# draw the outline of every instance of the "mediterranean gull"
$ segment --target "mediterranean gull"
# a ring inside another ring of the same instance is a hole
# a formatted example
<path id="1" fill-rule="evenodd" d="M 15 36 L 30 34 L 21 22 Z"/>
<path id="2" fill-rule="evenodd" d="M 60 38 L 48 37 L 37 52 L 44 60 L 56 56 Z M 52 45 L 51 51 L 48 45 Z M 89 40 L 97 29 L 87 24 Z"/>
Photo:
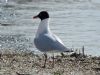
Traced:
<path id="1" fill-rule="evenodd" d="M 41 21 L 38 28 L 34 41 L 34 43 L 37 49 L 38 49 L 42 52 L 44 52 L 45 62 L 44 63 L 44 67 L 43 65 L 44 69 L 46 64 L 47 59 L 47 55 L 46 52 L 72 52 L 70 49 L 66 48 L 62 41 L 58 38 L 60 37 L 58 37 L 54 34 L 52 33 L 49 27 L 49 15 L 47 11 L 41 11 L 38 15 L 33 17 L 33 19 L 38 18 L 42 19 L 41 20 Z M 54 59 L 52 60 L 54 61 Z M 54 64 L 54 62 L 52 63 Z"/>

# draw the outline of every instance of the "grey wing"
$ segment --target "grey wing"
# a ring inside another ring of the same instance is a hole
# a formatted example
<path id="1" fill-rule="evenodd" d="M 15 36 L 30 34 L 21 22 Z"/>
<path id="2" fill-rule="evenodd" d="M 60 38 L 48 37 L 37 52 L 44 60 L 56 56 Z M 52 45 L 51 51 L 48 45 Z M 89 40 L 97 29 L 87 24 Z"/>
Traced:
<path id="1" fill-rule="evenodd" d="M 59 41 L 57 37 L 52 35 L 47 35 L 49 34 L 45 35 L 42 35 L 37 38 L 35 38 L 34 42 L 37 48 L 41 51 L 50 51 L 54 50 L 61 51 L 68 51 L 68 49 L 63 45 L 64 44 L 60 42 L 62 41 Z"/>
<path id="2" fill-rule="evenodd" d="M 67 52 L 71 52 L 71 50 L 65 47 L 65 46 L 60 38 L 55 35 L 52 36 L 55 38 L 55 43 L 57 44 L 55 44 L 57 47 L 57 49 L 64 52 L 64 51 Z"/>

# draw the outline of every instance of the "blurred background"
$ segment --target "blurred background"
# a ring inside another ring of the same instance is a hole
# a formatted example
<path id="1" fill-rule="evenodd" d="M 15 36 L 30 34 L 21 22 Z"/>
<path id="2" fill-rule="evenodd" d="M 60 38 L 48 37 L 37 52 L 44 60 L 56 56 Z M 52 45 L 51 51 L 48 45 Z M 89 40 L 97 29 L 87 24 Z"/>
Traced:
<path id="1" fill-rule="evenodd" d="M 76 49 L 81 49 L 82 46 L 85 46 L 85 53 L 89 55 L 98 56 L 100 55 L 100 0 L 0 0 L 0 49 L 1 51 L 6 50 L 24 50 L 39 51 L 35 48 L 34 43 L 34 37 L 38 27 L 40 21 L 39 19 L 35 20 L 32 19 L 32 17 L 36 15 L 41 11 L 45 10 L 49 12 L 51 20 L 50 21 L 50 27 L 53 33 L 60 37 L 66 46 L 66 47 Z"/>

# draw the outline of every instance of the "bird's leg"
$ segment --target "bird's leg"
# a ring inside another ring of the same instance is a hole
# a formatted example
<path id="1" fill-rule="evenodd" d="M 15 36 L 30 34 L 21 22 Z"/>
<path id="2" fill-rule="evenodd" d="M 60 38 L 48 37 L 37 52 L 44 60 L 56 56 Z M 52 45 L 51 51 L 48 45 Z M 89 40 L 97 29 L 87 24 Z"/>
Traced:
<path id="1" fill-rule="evenodd" d="M 53 58 L 51 59 L 53 59 L 52 66 L 54 69 L 54 52 L 53 54 Z"/>
<path id="2" fill-rule="evenodd" d="M 44 62 L 44 66 L 41 68 L 45 68 L 46 66 L 47 59 L 47 55 L 48 54 L 44 53 L 44 57 L 45 61 Z"/>

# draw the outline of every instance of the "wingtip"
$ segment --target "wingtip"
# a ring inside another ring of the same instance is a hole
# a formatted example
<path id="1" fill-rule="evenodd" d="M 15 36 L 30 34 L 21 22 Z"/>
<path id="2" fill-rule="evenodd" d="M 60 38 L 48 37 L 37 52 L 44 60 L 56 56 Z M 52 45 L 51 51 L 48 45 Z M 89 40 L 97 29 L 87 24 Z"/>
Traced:
<path id="1" fill-rule="evenodd" d="M 64 52 L 75 52 L 71 49 L 68 49 Z"/>

